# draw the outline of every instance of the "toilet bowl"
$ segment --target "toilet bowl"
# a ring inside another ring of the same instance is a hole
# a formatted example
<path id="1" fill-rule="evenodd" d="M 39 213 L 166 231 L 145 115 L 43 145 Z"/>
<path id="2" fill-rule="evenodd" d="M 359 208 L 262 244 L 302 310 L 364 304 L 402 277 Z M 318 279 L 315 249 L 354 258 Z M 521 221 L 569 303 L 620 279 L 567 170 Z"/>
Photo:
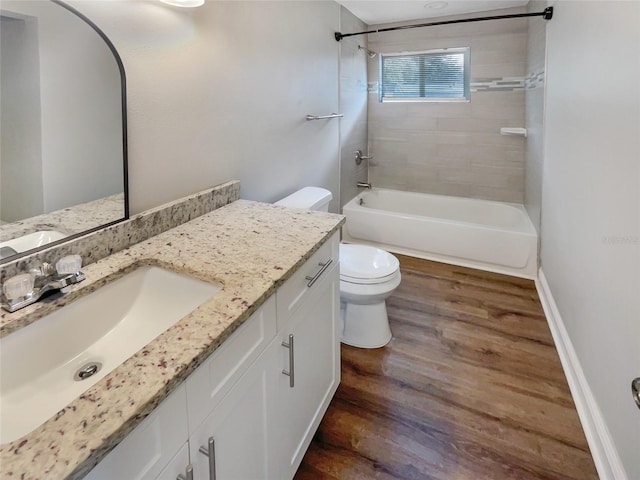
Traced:
<path id="1" fill-rule="evenodd" d="M 370 246 L 355 244 L 341 244 L 339 253 L 340 271 L 340 288 L 342 331 L 342 342 L 352 346 L 364 348 L 377 348 L 386 345 L 392 338 L 386 308 L 386 299 L 399 285 L 401 278 L 398 259 L 386 251 Z M 306 187 L 274 203 L 277 205 L 328 212 L 328 205 L 332 198 L 331 191 L 318 187 Z"/>
<path id="2" fill-rule="evenodd" d="M 343 323 L 342 343 L 363 348 L 377 348 L 386 345 L 392 338 L 386 307 L 386 299 L 400 284 L 401 278 L 398 259 L 386 251 L 374 247 L 355 244 L 340 244 L 340 282 L 341 316 Z"/>

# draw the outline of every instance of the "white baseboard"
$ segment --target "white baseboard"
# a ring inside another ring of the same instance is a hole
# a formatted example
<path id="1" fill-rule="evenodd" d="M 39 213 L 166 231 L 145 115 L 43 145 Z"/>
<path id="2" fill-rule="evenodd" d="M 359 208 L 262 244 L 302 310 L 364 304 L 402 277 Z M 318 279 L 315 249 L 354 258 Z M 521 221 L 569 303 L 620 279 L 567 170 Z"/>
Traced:
<path id="1" fill-rule="evenodd" d="M 629 480 L 619 457 L 611 436 L 587 381 L 573 346 L 542 269 L 541 268 L 535 284 L 562 364 L 579 417 L 598 473 L 601 480 Z"/>

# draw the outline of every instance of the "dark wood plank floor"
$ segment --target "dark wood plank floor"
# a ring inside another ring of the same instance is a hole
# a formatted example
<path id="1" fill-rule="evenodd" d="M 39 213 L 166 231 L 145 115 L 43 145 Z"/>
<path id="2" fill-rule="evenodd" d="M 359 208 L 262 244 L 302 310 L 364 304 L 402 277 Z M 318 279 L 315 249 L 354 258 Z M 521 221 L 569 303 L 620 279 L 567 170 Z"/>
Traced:
<path id="1" fill-rule="evenodd" d="M 533 282 L 525 280 L 407 257 L 399 256 L 403 282 L 387 303 L 393 339 L 385 348 L 370 350 L 342 346 L 342 382 L 296 475 L 296 479 L 445 479 L 449 480 L 518 479 L 598 479 L 597 475 Z"/>

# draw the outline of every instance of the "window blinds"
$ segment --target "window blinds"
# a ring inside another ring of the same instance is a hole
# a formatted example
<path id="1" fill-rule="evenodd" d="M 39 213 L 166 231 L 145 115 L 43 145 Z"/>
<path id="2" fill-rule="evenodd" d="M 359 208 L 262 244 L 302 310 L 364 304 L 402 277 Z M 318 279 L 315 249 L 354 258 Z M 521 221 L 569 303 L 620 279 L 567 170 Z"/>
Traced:
<path id="1" fill-rule="evenodd" d="M 380 96 L 382 101 L 386 100 L 429 99 L 468 99 L 469 86 L 468 63 L 468 48 L 462 49 L 451 49 L 444 51 L 381 55 Z"/>

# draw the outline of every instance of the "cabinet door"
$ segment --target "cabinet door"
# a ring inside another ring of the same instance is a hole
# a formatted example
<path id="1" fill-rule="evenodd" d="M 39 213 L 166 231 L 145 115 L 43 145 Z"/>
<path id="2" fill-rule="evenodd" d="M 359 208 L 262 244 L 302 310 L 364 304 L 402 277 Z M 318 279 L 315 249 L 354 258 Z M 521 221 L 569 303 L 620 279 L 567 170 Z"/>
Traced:
<path id="1" fill-rule="evenodd" d="M 276 305 L 275 296 L 272 296 L 229 338 L 186 380 L 189 429 L 190 433 L 195 431 L 219 403 L 231 390 L 236 383 L 255 361 L 276 336 Z"/>
<path id="2" fill-rule="evenodd" d="M 156 480 L 176 480 L 180 474 L 186 479 L 186 471 L 189 464 L 189 451 L 187 441 L 176 455 L 160 474 L 156 478 Z"/>
<path id="3" fill-rule="evenodd" d="M 280 349 L 280 363 L 276 381 L 276 403 L 277 413 L 270 427 L 270 433 L 278 449 L 276 453 L 280 467 L 280 479 L 292 479 L 338 386 L 340 373 L 339 340 L 337 327 L 339 311 L 339 288 L 338 265 L 328 272 L 315 292 L 292 314 L 291 319 L 278 334 L 277 341 L 272 347 Z M 289 355 L 289 348 L 282 346 L 281 342 L 289 343 L 290 334 L 294 341 L 293 359 Z M 281 373 L 283 369 L 291 372 L 291 361 L 293 361 L 294 379 L 292 388 L 290 384 L 290 377 Z"/>
<path id="4" fill-rule="evenodd" d="M 155 479 L 186 442 L 187 438 L 187 415 L 185 386 L 181 385 L 166 399 L 84 478 L 91 480 L 111 480 L 115 479 L 146 480 Z"/>
<path id="5" fill-rule="evenodd" d="M 260 480 L 276 478 L 270 471 L 269 461 L 270 445 L 267 439 L 267 410 L 274 407 L 268 403 L 268 372 L 263 363 L 265 354 L 253 364 L 189 439 L 190 449 L 190 456 L 194 471 L 194 478 L 198 480 Z M 215 475 L 210 474 L 210 458 L 200 450 L 208 451 L 209 438 L 213 441 L 215 468 Z"/>

